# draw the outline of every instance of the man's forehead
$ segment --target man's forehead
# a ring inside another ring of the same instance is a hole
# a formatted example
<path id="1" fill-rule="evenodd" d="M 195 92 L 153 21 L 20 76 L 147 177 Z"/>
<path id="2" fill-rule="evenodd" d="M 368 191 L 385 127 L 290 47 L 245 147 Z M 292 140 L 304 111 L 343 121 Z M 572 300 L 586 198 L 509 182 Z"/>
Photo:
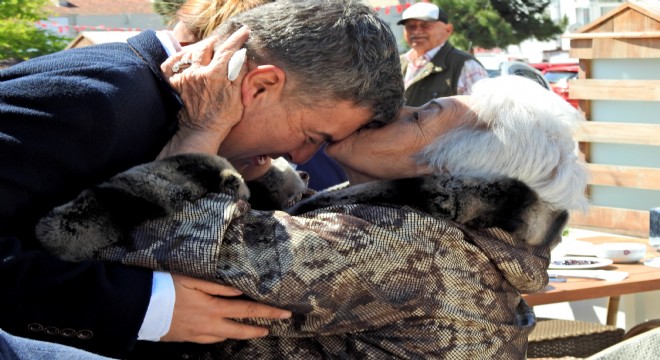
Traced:
<path id="1" fill-rule="evenodd" d="M 374 112 L 372 106 L 357 105 L 352 102 L 346 101 L 340 101 L 329 107 L 321 106 L 316 109 L 314 119 L 315 132 L 324 137 L 325 141 L 330 142 L 334 142 L 339 141 L 372 122 Z"/>

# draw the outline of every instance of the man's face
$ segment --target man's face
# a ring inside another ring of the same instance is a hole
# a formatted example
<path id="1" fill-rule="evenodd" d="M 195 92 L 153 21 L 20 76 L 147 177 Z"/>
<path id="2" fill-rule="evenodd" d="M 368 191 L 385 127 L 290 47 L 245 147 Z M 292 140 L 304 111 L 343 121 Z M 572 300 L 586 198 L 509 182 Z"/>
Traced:
<path id="1" fill-rule="evenodd" d="M 404 38 L 408 44 L 410 46 L 420 55 L 444 43 L 449 38 L 453 31 L 453 26 L 439 21 L 426 21 L 414 19 L 407 19 L 404 24 Z"/>
<path id="2" fill-rule="evenodd" d="M 261 103 L 245 108 L 242 120 L 234 127 L 220 147 L 219 154 L 236 163 L 254 161 L 257 157 L 265 155 L 273 158 L 282 157 L 295 163 L 303 163 L 310 159 L 317 150 L 326 142 L 333 142 L 343 140 L 370 121 L 373 115 L 370 107 L 358 107 L 349 101 L 327 102 L 312 108 L 303 108 L 299 105 L 280 101 L 280 102 Z"/>

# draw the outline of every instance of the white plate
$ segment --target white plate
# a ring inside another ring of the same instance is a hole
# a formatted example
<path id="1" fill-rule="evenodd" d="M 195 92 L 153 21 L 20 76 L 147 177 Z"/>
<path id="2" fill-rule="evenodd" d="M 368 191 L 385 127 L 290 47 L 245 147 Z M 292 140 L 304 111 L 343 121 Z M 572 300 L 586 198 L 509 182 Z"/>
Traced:
<path id="1" fill-rule="evenodd" d="M 563 257 L 552 258 L 548 269 L 595 269 L 604 267 L 612 264 L 614 262 L 608 259 L 593 257 L 578 257 L 567 256 Z M 569 262 L 569 264 L 558 264 L 555 262 Z M 570 264 L 570 262 L 579 262 L 574 264 Z M 589 262 L 587 263 L 579 263 L 581 262 Z"/>
<path id="2" fill-rule="evenodd" d="M 656 258 L 651 258 L 644 261 L 644 265 L 657 268 L 660 268 L 660 257 L 654 257 Z"/>

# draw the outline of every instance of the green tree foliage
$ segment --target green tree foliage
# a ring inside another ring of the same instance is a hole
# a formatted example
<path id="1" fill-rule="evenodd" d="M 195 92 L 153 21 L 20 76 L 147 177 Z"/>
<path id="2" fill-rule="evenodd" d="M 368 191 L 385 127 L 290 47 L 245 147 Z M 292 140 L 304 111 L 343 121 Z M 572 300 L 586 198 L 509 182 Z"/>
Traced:
<path id="1" fill-rule="evenodd" d="M 521 41 L 527 39 L 530 35 L 537 39 L 542 41 L 551 39 L 562 33 L 567 24 L 567 19 L 563 19 L 560 24 L 556 24 L 545 12 L 550 2 L 549 0 L 490 0 L 491 5 L 501 16 L 506 21 L 511 24 L 514 29 L 514 35 L 517 41 Z"/>
<path id="2" fill-rule="evenodd" d="M 49 2 L 48 0 L 2 0 L 0 3 L 0 60 L 11 59 L 16 59 L 23 60 L 38 56 L 44 55 L 64 49 L 70 40 L 70 38 L 59 36 L 36 26 L 35 22 L 39 20 L 43 20 L 47 19 L 48 14 L 44 9 Z"/>
<path id="3" fill-rule="evenodd" d="M 518 44 L 524 40 L 534 38 L 544 41 L 554 38 L 562 33 L 567 23 L 565 19 L 559 24 L 554 23 L 545 12 L 550 0 L 433 0 L 432 2 L 444 9 L 450 15 L 450 21 L 454 27 L 454 33 L 451 38 L 451 43 L 460 48 L 468 50 L 473 47 L 492 48 L 498 47 L 503 48 L 509 45 Z"/>
<path id="4" fill-rule="evenodd" d="M 152 7 L 155 12 L 160 15 L 168 22 L 172 21 L 176 14 L 176 12 L 182 4 L 186 2 L 186 0 L 154 0 Z"/>

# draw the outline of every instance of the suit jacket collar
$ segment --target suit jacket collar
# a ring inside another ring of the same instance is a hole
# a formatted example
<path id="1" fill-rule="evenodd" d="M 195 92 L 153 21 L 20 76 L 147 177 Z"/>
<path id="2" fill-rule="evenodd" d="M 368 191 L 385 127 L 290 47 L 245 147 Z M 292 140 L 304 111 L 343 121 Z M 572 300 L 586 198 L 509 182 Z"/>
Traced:
<path id="1" fill-rule="evenodd" d="M 148 30 L 128 39 L 127 41 L 129 45 L 150 67 L 153 72 L 160 75 L 161 74 L 160 65 L 168 58 L 166 51 L 153 30 Z"/>
<path id="2" fill-rule="evenodd" d="M 160 65 L 168 58 L 167 52 L 156 35 L 155 31 L 151 30 L 146 30 L 133 37 L 127 39 L 127 43 L 131 48 L 149 67 L 159 81 L 162 87 L 168 90 L 178 103 L 179 107 L 183 107 L 183 103 L 179 94 L 175 91 L 164 77 L 160 69 Z"/>

